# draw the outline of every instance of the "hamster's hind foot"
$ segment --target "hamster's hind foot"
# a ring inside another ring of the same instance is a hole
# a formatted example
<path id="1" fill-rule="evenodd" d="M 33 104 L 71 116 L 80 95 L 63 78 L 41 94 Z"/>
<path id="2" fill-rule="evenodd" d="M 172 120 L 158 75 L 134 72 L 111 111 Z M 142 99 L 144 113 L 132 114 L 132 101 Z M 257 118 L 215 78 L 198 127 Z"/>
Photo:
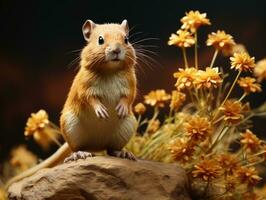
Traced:
<path id="1" fill-rule="evenodd" d="M 80 159 L 86 159 L 88 157 L 93 157 L 94 155 L 92 153 L 83 151 L 78 151 L 73 153 L 63 161 L 65 162 L 63 163 L 67 163 L 72 161 L 76 161 Z"/>
<path id="2" fill-rule="evenodd" d="M 107 154 L 111 156 L 117 157 L 125 159 L 133 160 L 136 161 L 137 159 L 133 153 L 131 152 L 120 150 L 122 151 L 116 150 L 109 150 L 111 149 L 107 150 Z"/>

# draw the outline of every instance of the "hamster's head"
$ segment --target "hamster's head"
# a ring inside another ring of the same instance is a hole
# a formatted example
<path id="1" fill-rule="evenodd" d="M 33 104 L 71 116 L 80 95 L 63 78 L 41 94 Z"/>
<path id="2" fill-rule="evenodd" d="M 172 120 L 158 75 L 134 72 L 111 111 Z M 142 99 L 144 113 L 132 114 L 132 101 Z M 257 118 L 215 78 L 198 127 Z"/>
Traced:
<path id="1" fill-rule="evenodd" d="M 133 47 L 130 43 L 128 38 L 129 30 L 127 20 L 123 20 L 122 24 L 95 24 L 92 20 L 87 20 L 82 27 L 83 35 L 87 43 L 86 47 L 82 50 L 81 57 L 81 65 L 95 70 L 106 71 L 113 71 L 130 67 L 134 67 L 136 62 L 136 58 L 135 51 Z"/>

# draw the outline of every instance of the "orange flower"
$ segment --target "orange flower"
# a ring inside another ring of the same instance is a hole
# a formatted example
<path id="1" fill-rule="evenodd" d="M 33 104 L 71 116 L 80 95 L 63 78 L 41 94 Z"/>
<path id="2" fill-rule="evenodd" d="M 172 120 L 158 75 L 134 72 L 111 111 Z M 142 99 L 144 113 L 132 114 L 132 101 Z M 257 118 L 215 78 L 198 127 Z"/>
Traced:
<path id="1" fill-rule="evenodd" d="M 186 98 L 186 95 L 183 93 L 175 90 L 173 91 L 172 92 L 172 96 L 171 100 L 170 107 L 172 110 L 176 111 L 181 107 L 184 102 Z"/>
<path id="2" fill-rule="evenodd" d="M 204 159 L 194 166 L 194 170 L 192 172 L 192 176 L 195 178 L 200 178 L 204 181 L 209 181 L 213 179 L 215 179 L 219 177 L 221 173 L 221 168 L 217 162 L 215 160 L 211 159 L 207 160 L 208 159 Z"/>
<path id="3" fill-rule="evenodd" d="M 141 103 L 138 103 L 134 108 L 134 110 L 137 114 L 142 115 L 144 112 L 145 114 L 146 109 L 145 105 Z"/>
<path id="4" fill-rule="evenodd" d="M 243 71 L 252 71 L 254 69 L 255 65 L 255 59 L 254 57 L 250 57 L 248 53 L 243 52 L 241 53 L 234 53 L 234 56 L 232 57 L 230 57 L 231 63 L 231 69 L 235 68 L 236 70 Z"/>
<path id="5" fill-rule="evenodd" d="M 192 159 L 193 154 L 195 151 L 194 147 L 190 141 L 186 138 L 180 138 L 175 140 L 170 143 L 170 147 L 169 148 L 173 157 L 176 161 L 180 161 L 184 163 L 188 162 L 191 158 Z"/>
<path id="6" fill-rule="evenodd" d="M 256 83 L 256 79 L 251 77 L 242 77 L 242 79 L 241 77 L 239 81 L 238 79 L 238 83 L 240 87 L 244 89 L 245 93 L 249 94 L 250 93 L 260 92 L 262 91 L 261 89 L 261 85 L 258 83 Z"/>
<path id="7" fill-rule="evenodd" d="M 242 120 L 244 118 L 244 114 L 248 109 L 248 104 L 242 105 L 242 103 L 236 100 L 227 100 L 222 107 L 219 108 L 219 110 L 223 111 L 224 116 L 224 120 L 229 123 L 231 124 L 235 124 Z"/>
<path id="8" fill-rule="evenodd" d="M 255 186 L 261 179 L 261 177 L 259 177 L 257 172 L 255 168 L 251 167 L 249 168 L 245 167 L 241 167 L 237 172 L 237 176 L 240 182 L 240 183 L 245 184 L 247 184 L 249 186 Z"/>
<path id="9" fill-rule="evenodd" d="M 210 121 L 205 117 L 194 116 L 186 123 L 184 125 L 186 133 L 186 135 L 190 137 L 193 142 L 202 141 L 204 140 L 210 135 L 211 131 L 212 130 Z"/>
<path id="10" fill-rule="evenodd" d="M 234 156 L 229 154 L 222 154 L 217 157 L 217 160 L 220 165 L 225 172 L 225 174 L 233 174 L 233 172 L 237 170 L 239 167 L 239 163 L 238 159 Z"/>
<path id="11" fill-rule="evenodd" d="M 177 81 L 175 85 L 177 88 L 177 90 L 180 90 L 186 88 L 190 88 L 192 87 L 195 80 L 196 80 L 197 72 L 198 72 L 197 69 L 193 68 L 187 68 L 185 69 L 179 69 L 179 71 L 175 73 L 174 72 L 174 77 L 177 78 Z"/>
<path id="12" fill-rule="evenodd" d="M 171 34 L 171 37 L 169 38 L 168 45 L 175 45 L 179 47 L 184 48 L 191 47 L 195 42 L 194 36 L 193 38 L 191 34 L 191 33 L 187 32 L 189 31 L 183 30 L 178 30 L 176 33 L 178 34 Z"/>
<path id="13" fill-rule="evenodd" d="M 216 33 L 214 32 L 208 35 L 208 40 L 206 42 L 207 46 L 213 46 L 215 49 L 220 50 L 227 51 L 231 51 L 233 47 L 235 44 L 233 37 L 230 35 L 225 33 L 225 31 L 221 31 L 219 29 Z"/>
<path id="14" fill-rule="evenodd" d="M 166 101 L 167 102 L 169 99 L 170 101 L 171 95 L 168 94 L 164 91 L 166 90 L 160 89 L 162 90 L 158 90 L 152 91 L 147 95 L 144 96 L 145 102 L 147 104 L 153 106 L 164 107 Z"/>
<path id="15" fill-rule="evenodd" d="M 257 62 L 254 70 L 254 74 L 258 79 L 259 82 L 261 82 L 261 81 L 266 79 L 266 58 L 263 59 Z"/>
<path id="16" fill-rule="evenodd" d="M 241 139 L 240 141 L 246 151 L 250 153 L 251 152 L 257 152 L 259 149 L 262 142 L 259 138 L 248 129 L 243 133 L 241 135 Z"/>
<path id="17" fill-rule="evenodd" d="M 222 82 L 222 80 L 220 76 L 218 75 L 220 74 L 218 68 L 211 68 L 207 67 L 205 71 L 200 70 L 198 71 L 196 80 L 194 82 L 197 88 L 203 88 L 201 87 L 210 88 L 212 87 L 217 88 Z"/>
<path id="18" fill-rule="evenodd" d="M 211 24 L 209 19 L 205 17 L 208 15 L 205 13 L 201 13 L 198 11 L 191 11 L 185 14 L 187 15 L 185 16 L 181 19 L 181 21 L 183 24 L 181 28 L 184 29 L 188 30 L 189 29 L 192 33 L 196 32 L 199 27 L 205 25 L 209 25 Z"/>

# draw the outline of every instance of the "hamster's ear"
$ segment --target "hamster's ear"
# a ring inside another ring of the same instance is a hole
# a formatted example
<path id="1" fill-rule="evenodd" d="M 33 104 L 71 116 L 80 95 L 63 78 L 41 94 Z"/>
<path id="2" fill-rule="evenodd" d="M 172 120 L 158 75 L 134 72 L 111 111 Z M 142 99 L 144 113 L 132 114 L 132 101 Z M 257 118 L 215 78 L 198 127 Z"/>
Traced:
<path id="1" fill-rule="evenodd" d="M 128 23 L 126 19 L 124 19 L 121 24 L 122 27 L 125 31 L 128 36 L 129 33 L 129 28 Z"/>
<path id="2" fill-rule="evenodd" d="M 96 24 L 91 20 L 85 20 L 87 21 L 83 24 L 82 29 L 83 35 L 85 40 L 88 41 L 92 31 L 96 26 Z"/>

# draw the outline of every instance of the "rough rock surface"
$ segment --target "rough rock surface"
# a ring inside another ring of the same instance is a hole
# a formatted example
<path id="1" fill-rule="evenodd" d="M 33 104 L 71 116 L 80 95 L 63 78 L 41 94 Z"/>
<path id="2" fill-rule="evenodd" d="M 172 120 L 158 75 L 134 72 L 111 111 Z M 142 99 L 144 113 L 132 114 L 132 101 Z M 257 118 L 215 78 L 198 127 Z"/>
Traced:
<path id="1" fill-rule="evenodd" d="M 8 191 L 9 195 L 9 199 L 37 200 L 46 199 L 65 200 L 69 199 L 82 200 L 88 199 L 89 200 L 190 200 L 188 189 L 188 181 L 184 170 L 173 164 L 166 164 L 157 162 L 145 161 L 141 160 L 133 161 L 110 157 L 99 156 L 60 165 L 53 168 L 41 170 L 34 175 L 10 186 Z"/>

